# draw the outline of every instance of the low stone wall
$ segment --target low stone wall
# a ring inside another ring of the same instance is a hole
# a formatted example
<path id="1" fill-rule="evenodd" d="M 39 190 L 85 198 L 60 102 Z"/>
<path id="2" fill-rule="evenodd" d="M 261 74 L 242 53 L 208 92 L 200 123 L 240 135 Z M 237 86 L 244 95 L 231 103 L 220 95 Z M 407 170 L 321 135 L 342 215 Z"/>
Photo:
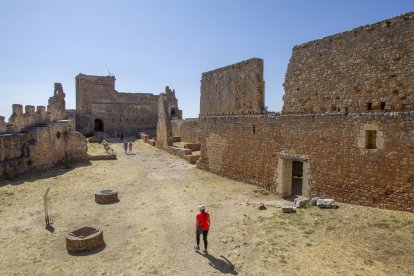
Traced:
<path id="1" fill-rule="evenodd" d="M 186 155 L 190 155 L 192 154 L 192 150 L 180 148 L 169 146 L 165 148 L 162 148 L 171 154 L 178 156 L 185 159 Z"/>
<path id="2" fill-rule="evenodd" d="M 145 133 L 140 133 L 140 137 L 145 143 L 150 139 L 150 135 L 149 135 Z"/>
<path id="3" fill-rule="evenodd" d="M 91 156 L 90 154 L 89 159 L 89 160 L 93 161 L 100 160 L 116 160 L 117 158 L 117 156 L 115 155 L 97 155 Z"/>
<path id="4" fill-rule="evenodd" d="M 198 119 L 190 118 L 192 119 L 178 120 L 172 120 L 171 122 L 173 134 L 173 136 L 178 136 L 182 139 L 180 140 L 182 141 L 190 143 L 199 143 L 200 139 L 200 129 L 198 125 Z"/>
<path id="5" fill-rule="evenodd" d="M 193 151 L 200 151 L 201 149 L 201 144 L 197 143 L 188 143 L 184 145 L 185 150 L 186 149 L 189 149 Z"/>
<path id="6" fill-rule="evenodd" d="M 38 127 L 31 127 L 27 133 L 10 134 L 0 135 L 0 179 L 9 179 L 31 171 L 35 171 L 47 169 L 60 164 L 71 161 L 87 159 L 87 142 L 85 137 L 78 132 L 72 131 L 68 122 L 64 121 L 50 124 L 46 126 Z"/>
<path id="7" fill-rule="evenodd" d="M 196 164 L 197 160 L 198 161 L 200 157 L 200 155 L 196 155 L 190 154 L 192 155 L 186 155 L 185 158 L 190 164 Z"/>
<path id="8" fill-rule="evenodd" d="M 199 123 L 201 131 L 201 157 L 197 164 L 199 168 L 203 168 L 218 174 L 246 182 L 256 184 L 275 193 L 279 191 L 278 180 L 281 176 L 279 162 L 285 158 L 305 160 L 309 166 L 306 170 L 310 196 L 332 197 L 338 201 L 414 212 L 414 112 L 400 112 L 398 113 L 359 113 L 346 116 L 338 114 L 288 115 L 271 116 L 259 115 L 200 117 Z M 366 149 L 367 136 L 371 130 L 376 132 L 376 149 Z"/>

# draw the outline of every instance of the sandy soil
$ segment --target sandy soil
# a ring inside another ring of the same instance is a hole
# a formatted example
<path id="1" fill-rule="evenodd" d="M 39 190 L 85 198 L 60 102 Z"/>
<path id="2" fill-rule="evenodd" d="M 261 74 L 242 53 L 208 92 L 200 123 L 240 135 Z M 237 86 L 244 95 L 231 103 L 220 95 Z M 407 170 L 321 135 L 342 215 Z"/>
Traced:
<path id="1" fill-rule="evenodd" d="M 134 146 L 134 155 L 125 155 L 119 143 L 111 145 L 118 154 L 118 160 L 90 162 L 63 166 L 43 173 L 25 176 L 13 181 L 0 181 L 0 274 L 7 275 L 211 275 L 224 273 L 234 275 L 414 275 L 414 214 L 343 204 L 337 210 L 321 210 L 315 207 L 300 210 L 295 214 L 283 214 L 276 206 L 281 200 L 254 186 L 223 178 L 198 169 L 182 160 L 138 141 Z M 85 225 L 96 225 L 103 228 L 106 247 L 92 254 L 72 255 L 67 253 L 65 245 L 65 234 Z M 209 236 L 209 256 L 194 251 L 194 222 L 199 202 L 205 203 L 211 215 L 212 224 Z M 109 205 L 99 205 L 94 202 L 94 192 L 108 187 L 118 189 L 120 202 Z M 54 232 L 50 232 L 45 229 L 42 197 L 47 187 L 51 187 L 50 192 Z M 263 201 L 268 210 L 258 210 L 257 206 Z"/>

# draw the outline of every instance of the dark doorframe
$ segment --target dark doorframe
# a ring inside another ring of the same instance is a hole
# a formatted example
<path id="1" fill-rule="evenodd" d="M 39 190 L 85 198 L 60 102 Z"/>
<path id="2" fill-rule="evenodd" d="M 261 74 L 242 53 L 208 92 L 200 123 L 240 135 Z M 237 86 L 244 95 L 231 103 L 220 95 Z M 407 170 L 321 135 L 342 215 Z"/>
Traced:
<path id="1" fill-rule="evenodd" d="M 97 132 L 103 132 L 104 130 L 104 126 L 102 120 L 98 119 L 95 119 L 95 126 L 94 130 Z"/>
<path id="2" fill-rule="evenodd" d="M 291 189 L 292 195 L 302 195 L 303 181 L 303 162 L 297 161 L 292 161 L 292 191 Z"/>

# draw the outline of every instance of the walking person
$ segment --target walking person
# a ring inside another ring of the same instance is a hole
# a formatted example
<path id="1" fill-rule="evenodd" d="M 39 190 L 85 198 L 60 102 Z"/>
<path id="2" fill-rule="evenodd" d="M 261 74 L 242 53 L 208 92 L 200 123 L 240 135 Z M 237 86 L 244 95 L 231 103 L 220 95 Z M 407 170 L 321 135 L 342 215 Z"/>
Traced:
<path id="1" fill-rule="evenodd" d="M 203 235 L 204 248 L 206 248 L 202 251 L 207 254 L 208 253 L 207 249 L 208 245 L 207 237 L 210 225 L 210 217 L 209 213 L 206 212 L 206 207 L 204 204 L 200 204 L 198 207 L 200 211 L 200 213 L 196 215 L 196 239 L 197 245 L 194 247 L 196 251 L 200 249 L 200 235 Z"/>
<path id="2" fill-rule="evenodd" d="M 123 139 L 123 133 L 121 131 L 120 138 L 121 142 Z"/>
<path id="3" fill-rule="evenodd" d="M 123 147 L 126 154 L 127 154 L 128 144 L 126 140 L 123 142 Z"/>
<path id="4" fill-rule="evenodd" d="M 130 154 L 132 153 L 132 149 L 133 143 L 130 141 L 128 144 L 128 150 Z"/>

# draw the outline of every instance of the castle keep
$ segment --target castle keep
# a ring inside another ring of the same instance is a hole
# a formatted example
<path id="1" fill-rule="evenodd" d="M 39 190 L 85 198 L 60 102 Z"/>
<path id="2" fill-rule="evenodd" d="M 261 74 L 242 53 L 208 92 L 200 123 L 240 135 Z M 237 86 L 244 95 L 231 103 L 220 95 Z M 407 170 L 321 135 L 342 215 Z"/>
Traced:
<path id="1" fill-rule="evenodd" d="M 414 13 L 409 13 L 381 22 L 294 47 L 286 75 L 285 84 L 284 106 L 281 114 L 263 112 L 263 62 L 259 59 L 253 59 L 202 74 L 201 87 L 201 107 L 199 119 L 172 122 L 174 135 L 201 142 L 201 157 L 196 166 L 221 175 L 258 185 L 282 196 L 297 195 L 330 197 L 343 202 L 414 212 L 414 50 Z"/>
<path id="2" fill-rule="evenodd" d="M 78 131 L 85 135 L 89 136 L 96 132 L 100 132 L 104 131 L 113 135 L 118 134 L 138 136 L 138 132 L 145 132 L 155 137 L 158 117 L 158 102 L 159 96 L 148 93 L 126 93 L 115 91 L 115 76 L 94 76 L 79 74 L 76 78 L 76 111 L 72 112 L 73 116 L 76 116 L 76 127 Z M 182 119 L 182 111 L 178 109 L 178 104 L 174 91 L 167 86 L 165 89 L 165 95 L 167 102 L 168 111 L 171 118 Z"/>

